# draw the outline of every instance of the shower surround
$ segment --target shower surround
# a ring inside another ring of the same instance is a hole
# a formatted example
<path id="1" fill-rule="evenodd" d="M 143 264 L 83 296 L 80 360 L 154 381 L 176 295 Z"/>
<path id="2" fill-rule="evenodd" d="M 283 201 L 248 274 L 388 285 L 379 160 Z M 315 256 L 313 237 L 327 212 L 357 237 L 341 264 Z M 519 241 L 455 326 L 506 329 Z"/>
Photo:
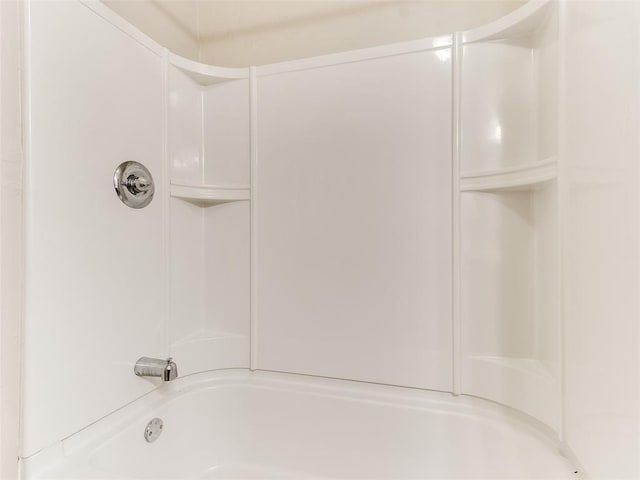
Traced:
<path id="1" fill-rule="evenodd" d="M 638 473 L 637 297 L 638 119 L 638 5 L 533 1 L 499 20 L 470 31 L 330 55 L 246 68 L 214 67 L 183 58 L 151 40 L 97 1 L 24 2 L 22 65 L 24 277 L 20 467 L 25 478 L 575 478 L 575 471 L 599 478 L 634 478 Z M 120 163 L 143 163 L 156 184 L 152 201 L 143 208 L 126 208 L 113 189 L 113 174 Z M 170 382 L 133 375 L 139 357 L 173 358 L 180 376 Z M 158 417 L 163 429 L 152 444 L 145 441 L 145 426 Z M 604 119 L 624 118 L 625 128 Z"/>

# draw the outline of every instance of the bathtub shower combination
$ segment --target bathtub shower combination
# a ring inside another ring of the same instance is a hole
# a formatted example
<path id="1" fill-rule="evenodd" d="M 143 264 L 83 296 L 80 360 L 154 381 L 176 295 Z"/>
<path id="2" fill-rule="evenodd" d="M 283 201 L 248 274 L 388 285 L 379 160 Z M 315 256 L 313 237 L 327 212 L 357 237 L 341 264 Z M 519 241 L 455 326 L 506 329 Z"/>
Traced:
<path id="1" fill-rule="evenodd" d="M 501 20 L 467 32 L 251 68 L 224 68 L 197 63 L 166 50 L 96 1 L 24 3 L 25 266 L 20 467 L 24 479 L 351 478 L 513 478 L 552 479 L 580 477 L 583 463 L 605 468 L 588 453 L 589 429 L 579 429 L 567 403 L 563 336 L 562 215 L 566 208 L 564 141 L 567 5 L 550 1 L 530 2 Z M 618 472 L 632 471 L 624 451 L 614 460 Z M 597 438 L 609 442 L 603 422 Z M 55 363 L 65 374 L 50 372 Z"/>

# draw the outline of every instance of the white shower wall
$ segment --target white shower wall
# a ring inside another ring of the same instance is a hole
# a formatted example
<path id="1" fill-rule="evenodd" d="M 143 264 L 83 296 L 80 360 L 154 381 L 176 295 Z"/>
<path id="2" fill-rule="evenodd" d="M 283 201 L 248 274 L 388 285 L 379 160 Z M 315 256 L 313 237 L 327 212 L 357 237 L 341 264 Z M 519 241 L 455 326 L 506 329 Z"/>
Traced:
<path id="1" fill-rule="evenodd" d="M 20 371 L 19 364 L 21 344 L 20 334 L 21 328 L 22 286 L 22 179 L 24 154 L 22 138 L 20 85 L 22 61 L 21 51 L 22 41 L 22 9 L 17 2 L 0 2 L 0 407 L 0 478 L 14 479 L 18 477 L 18 456 L 20 405 Z"/>
<path id="2" fill-rule="evenodd" d="M 256 362 L 258 368 L 451 391 L 452 386 L 451 259 L 451 54 L 450 37 L 418 46 L 414 52 L 343 63 L 333 57 L 310 67 L 283 67 L 281 72 L 258 71 L 258 118 L 255 242 L 255 316 L 257 341 Z"/>
<path id="3" fill-rule="evenodd" d="M 171 190 L 213 185 L 249 189 L 249 83 L 246 77 L 232 84 L 200 85 L 168 63 L 168 52 L 98 4 L 77 2 L 34 2 L 27 5 L 26 105 L 25 132 L 28 143 L 24 217 L 26 225 L 23 400 L 21 457 L 29 457 L 161 385 L 159 380 L 133 376 L 133 365 L 140 356 L 176 357 L 181 375 L 211 369 L 249 366 L 249 274 L 250 207 L 247 200 L 228 205 L 199 201 Z M 120 202 L 113 189 L 114 168 L 130 159 L 147 165 L 156 183 L 155 199 L 143 210 L 129 209 Z"/>
<path id="4" fill-rule="evenodd" d="M 640 241 L 639 230 L 640 208 L 640 145 L 638 141 L 640 130 L 640 5 L 636 2 L 567 2 L 566 33 L 566 108 L 562 146 L 565 150 L 564 224 L 566 235 L 563 251 L 564 291 L 565 439 L 593 478 L 622 478 L 635 479 L 640 477 L 640 305 Z"/>
<path id="5" fill-rule="evenodd" d="M 24 103 L 27 158 L 25 181 L 25 283 L 22 457 L 41 451 L 158 386 L 157 382 L 134 377 L 132 369 L 137 357 L 174 355 L 182 375 L 224 367 L 258 368 L 404 385 L 478 395 L 523 410 L 554 429 L 592 475 L 604 478 L 637 478 L 640 419 L 638 395 L 638 191 L 639 7 L 631 2 L 560 2 L 558 18 L 542 8 L 511 28 L 508 21 L 456 37 L 457 51 L 447 37 L 250 69 L 220 69 L 193 64 L 172 56 L 96 2 L 30 2 Z M 112 189 L 113 169 L 125 159 L 146 163 L 156 180 L 156 197 L 148 208 L 137 211 L 122 206 Z M 3 214 L 9 189 L 3 163 Z"/>
<path id="6" fill-rule="evenodd" d="M 164 314 L 165 278 L 163 231 L 164 204 L 162 78 L 161 57 L 104 20 L 79 2 L 36 2 L 29 4 L 26 59 L 28 102 L 26 131 L 28 155 L 25 180 L 25 290 L 23 374 L 22 456 L 29 456 L 80 429 L 156 387 L 158 383 L 140 380 L 132 374 L 132 363 L 142 355 L 161 357 L 167 355 Z M 127 209 L 114 194 L 112 181 L 115 167 L 127 160 L 141 161 L 150 169 L 157 186 L 154 201 L 144 210 Z"/>

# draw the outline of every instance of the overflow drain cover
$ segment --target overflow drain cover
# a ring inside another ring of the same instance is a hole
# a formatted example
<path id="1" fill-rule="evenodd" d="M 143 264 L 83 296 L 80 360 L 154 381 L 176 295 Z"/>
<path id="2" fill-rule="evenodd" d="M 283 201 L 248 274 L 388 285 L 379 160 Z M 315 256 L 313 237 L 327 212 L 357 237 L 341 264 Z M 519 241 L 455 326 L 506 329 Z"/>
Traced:
<path id="1" fill-rule="evenodd" d="M 163 427 L 163 421 L 159 418 L 153 418 L 147 425 L 144 432 L 144 436 L 145 440 L 149 443 L 155 442 L 160 435 L 161 435 Z"/>

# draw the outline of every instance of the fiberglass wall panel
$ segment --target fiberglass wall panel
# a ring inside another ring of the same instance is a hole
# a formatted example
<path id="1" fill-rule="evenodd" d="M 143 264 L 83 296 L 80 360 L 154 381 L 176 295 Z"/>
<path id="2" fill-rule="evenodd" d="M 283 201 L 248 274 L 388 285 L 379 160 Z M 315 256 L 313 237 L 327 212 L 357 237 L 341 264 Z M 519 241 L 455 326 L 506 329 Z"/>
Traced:
<path id="1" fill-rule="evenodd" d="M 255 202 L 256 282 L 257 368 L 446 390 L 451 390 L 451 65 L 449 48 L 258 77 L 258 151 Z"/>

